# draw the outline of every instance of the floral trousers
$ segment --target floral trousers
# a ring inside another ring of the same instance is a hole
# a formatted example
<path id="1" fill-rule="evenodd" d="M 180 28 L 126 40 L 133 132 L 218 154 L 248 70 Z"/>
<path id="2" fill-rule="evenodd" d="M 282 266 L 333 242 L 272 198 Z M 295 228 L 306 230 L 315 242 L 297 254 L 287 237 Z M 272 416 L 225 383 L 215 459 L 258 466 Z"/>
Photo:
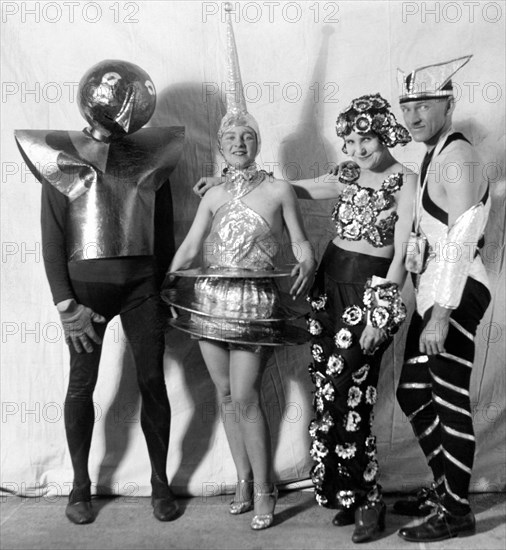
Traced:
<path id="1" fill-rule="evenodd" d="M 317 273 L 316 281 L 309 298 L 312 312 L 308 319 L 308 329 L 311 335 L 311 350 L 313 361 L 308 369 L 315 387 L 313 405 L 315 416 L 308 429 L 312 440 L 310 454 L 315 463 L 311 471 L 311 475 L 318 504 L 331 508 L 339 507 L 354 508 L 367 502 L 376 502 L 381 498 L 380 489 L 377 483 L 378 465 L 376 454 L 376 438 L 371 432 L 373 417 L 373 408 L 377 398 L 377 385 L 382 354 L 391 342 L 386 342 L 372 355 L 364 355 L 359 344 L 359 339 L 365 325 L 363 297 L 365 283 L 371 275 L 385 276 L 391 260 L 342 250 L 330 242 Z"/>

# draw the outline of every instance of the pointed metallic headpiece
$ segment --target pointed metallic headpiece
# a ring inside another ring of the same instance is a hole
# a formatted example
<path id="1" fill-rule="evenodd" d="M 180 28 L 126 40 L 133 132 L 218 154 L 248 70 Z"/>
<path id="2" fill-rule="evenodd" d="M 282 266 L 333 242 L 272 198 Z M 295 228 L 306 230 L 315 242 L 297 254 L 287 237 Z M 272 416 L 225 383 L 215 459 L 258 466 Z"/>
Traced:
<path id="1" fill-rule="evenodd" d="M 246 126 L 251 128 L 255 132 L 257 139 L 257 155 L 260 150 L 260 136 L 259 127 L 257 122 L 252 115 L 248 113 L 244 95 L 237 51 L 230 13 L 232 10 L 230 3 L 225 4 L 226 20 L 226 46 L 227 68 L 226 99 L 227 113 L 222 119 L 218 133 L 218 137 L 220 141 L 223 134 L 227 129 L 236 126 Z"/>
<path id="2" fill-rule="evenodd" d="M 452 76 L 460 69 L 471 59 L 472 55 L 470 55 L 445 62 L 419 68 L 406 75 L 401 69 L 397 70 L 398 83 L 400 92 L 399 97 L 400 103 L 425 99 L 432 99 L 453 96 L 453 90 L 451 80 Z"/>

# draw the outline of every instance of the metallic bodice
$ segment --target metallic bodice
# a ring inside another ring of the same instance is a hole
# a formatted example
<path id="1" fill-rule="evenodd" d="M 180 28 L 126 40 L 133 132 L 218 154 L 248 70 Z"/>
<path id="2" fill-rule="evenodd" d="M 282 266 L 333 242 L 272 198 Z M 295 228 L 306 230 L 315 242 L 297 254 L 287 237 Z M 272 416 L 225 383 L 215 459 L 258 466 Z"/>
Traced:
<path id="1" fill-rule="evenodd" d="M 167 179 L 176 164 L 181 152 L 184 135 L 184 128 L 153 128 L 140 130 L 133 134 L 107 144 L 99 142 L 82 132 L 52 131 L 16 131 L 16 139 L 21 151 L 31 170 L 39 181 L 51 184 L 68 198 L 65 233 L 67 244 L 67 256 L 70 261 L 127 256 L 150 255 L 154 253 L 154 217 L 156 192 Z"/>
<path id="2" fill-rule="evenodd" d="M 261 179 L 241 189 L 228 182 L 224 183 L 233 198 L 218 209 L 214 215 L 211 230 L 204 245 L 203 258 L 206 267 L 222 267 L 261 270 L 274 269 L 274 258 L 279 250 L 279 245 L 272 232 L 270 226 L 263 217 L 240 200 L 256 187 L 265 178 L 265 172 L 259 172 Z"/>
<path id="3" fill-rule="evenodd" d="M 360 186 L 355 180 L 348 183 L 339 197 L 332 214 L 336 227 L 338 237 L 352 241 L 365 240 L 375 247 L 380 248 L 393 243 L 395 224 L 398 218 L 397 212 L 392 212 L 386 218 L 378 219 L 380 213 L 389 209 L 395 204 L 394 193 L 402 187 L 404 177 L 400 172 L 388 176 L 382 183 L 379 190 Z"/>

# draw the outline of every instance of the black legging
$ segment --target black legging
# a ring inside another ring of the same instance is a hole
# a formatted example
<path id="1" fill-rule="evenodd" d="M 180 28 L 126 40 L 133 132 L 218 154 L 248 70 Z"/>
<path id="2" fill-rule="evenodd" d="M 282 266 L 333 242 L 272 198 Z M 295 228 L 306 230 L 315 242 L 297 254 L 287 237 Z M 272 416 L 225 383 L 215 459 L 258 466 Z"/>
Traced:
<path id="1" fill-rule="evenodd" d="M 340 249 L 330 242 L 321 261 L 312 295 L 316 298 L 326 295 L 327 299 L 325 309 L 313 312 L 310 318 L 322 324 L 323 332 L 312 337 L 312 351 L 314 362 L 309 368 L 316 387 L 314 406 L 316 416 L 310 425 L 310 434 L 313 439 L 311 455 L 316 462 L 311 472 L 317 501 L 321 506 L 332 507 L 340 506 L 353 508 L 368 501 L 375 502 L 380 498 L 380 491 L 376 481 L 378 468 L 375 437 L 370 433 L 382 354 L 391 342 L 387 342 L 373 355 L 364 355 L 359 344 L 359 339 L 364 327 L 363 322 L 354 326 L 343 321 L 342 314 L 348 306 L 363 308 L 363 296 L 365 284 L 368 278 L 374 275 L 384 277 L 388 270 L 390 259 L 351 252 Z M 337 346 L 334 337 L 343 327 L 353 334 L 351 346 L 347 348 Z M 329 363 L 336 359 L 343 366 L 331 369 Z"/>
<path id="2" fill-rule="evenodd" d="M 108 323 L 114 316 L 120 314 L 124 331 L 133 352 L 137 373 L 137 378 L 142 399 L 141 414 L 141 425 L 146 441 L 152 469 L 151 483 L 154 497 L 168 496 L 169 492 L 166 468 L 169 441 L 171 414 L 165 383 L 163 365 L 164 343 L 163 317 L 160 310 L 161 306 L 158 294 L 153 294 L 154 280 L 144 278 L 127 284 L 93 283 L 73 280 L 72 285 L 78 302 L 89 307 L 106 318 Z M 93 393 L 97 379 L 102 346 L 93 343 L 93 353 L 78 353 L 70 346 L 70 369 L 69 384 L 65 402 L 65 425 L 68 444 L 74 471 L 74 487 L 72 499 L 76 501 L 89 496 L 90 480 L 88 470 L 88 460 L 94 423 Z M 94 327 L 100 338 L 104 336 L 107 324 L 94 323 Z"/>
<path id="3" fill-rule="evenodd" d="M 432 308 L 426 312 L 423 319 L 417 313 L 413 315 L 407 337 L 405 359 L 397 391 L 398 402 L 411 423 L 415 434 L 433 472 L 436 489 L 442 500 L 442 504 L 453 514 L 466 514 L 469 510 L 468 491 L 473 465 L 475 445 L 469 390 L 475 349 L 474 336 L 478 325 L 490 302 L 490 295 L 487 289 L 472 278 L 468 278 L 460 305 L 451 314 L 449 330 L 445 343 L 445 353 L 431 356 L 421 355 L 419 351 L 420 336 L 432 313 Z"/>

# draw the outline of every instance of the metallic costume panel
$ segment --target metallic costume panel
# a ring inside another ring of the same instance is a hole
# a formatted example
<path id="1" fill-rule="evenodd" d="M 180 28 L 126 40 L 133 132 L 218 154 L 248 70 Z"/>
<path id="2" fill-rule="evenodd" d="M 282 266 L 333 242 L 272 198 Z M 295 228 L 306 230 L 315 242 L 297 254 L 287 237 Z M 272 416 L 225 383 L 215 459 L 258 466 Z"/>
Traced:
<path id="1" fill-rule="evenodd" d="M 69 261 L 153 254 L 154 236 L 153 232 L 155 195 L 158 188 L 166 181 L 176 164 L 181 152 L 184 136 L 184 128 L 170 128 L 144 129 L 107 144 L 97 141 L 84 132 L 16 130 L 16 140 L 25 160 L 39 181 L 46 181 L 68 197 L 69 201 L 66 224 L 67 246 L 67 256 Z M 94 158 L 89 159 L 89 152 L 94 152 Z"/>

